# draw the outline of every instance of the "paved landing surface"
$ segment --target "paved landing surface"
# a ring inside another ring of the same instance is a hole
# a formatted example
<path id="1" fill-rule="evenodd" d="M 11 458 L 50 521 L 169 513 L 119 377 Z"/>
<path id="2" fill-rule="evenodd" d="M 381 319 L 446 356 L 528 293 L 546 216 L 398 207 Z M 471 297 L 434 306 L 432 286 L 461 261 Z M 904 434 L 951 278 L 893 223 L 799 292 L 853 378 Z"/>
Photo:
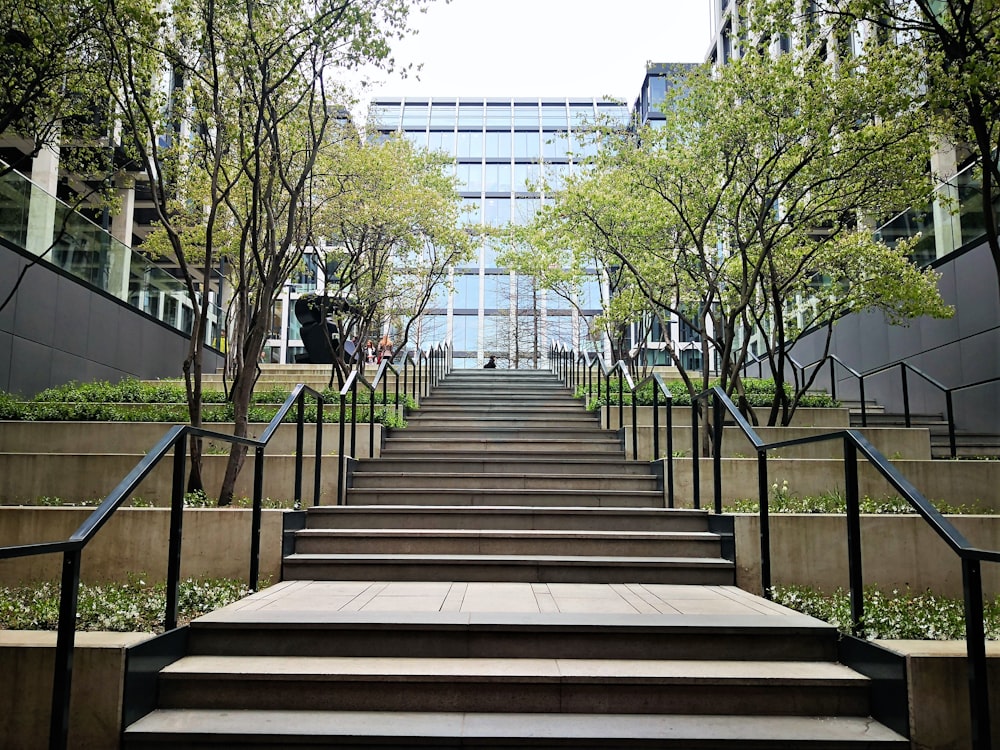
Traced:
<path id="1" fill-rule="evenodd" d="M 649 615 L 737 617 L 811 618 L 732 586 L 648 584 L 588 584 L 457 582 L 287 581 L 282 582 L 205 616 L 201 620 L 220 621 L 252 613 L 275 615 L 286 612 L 337 613 L 467 613 L 610 615 Z"/>

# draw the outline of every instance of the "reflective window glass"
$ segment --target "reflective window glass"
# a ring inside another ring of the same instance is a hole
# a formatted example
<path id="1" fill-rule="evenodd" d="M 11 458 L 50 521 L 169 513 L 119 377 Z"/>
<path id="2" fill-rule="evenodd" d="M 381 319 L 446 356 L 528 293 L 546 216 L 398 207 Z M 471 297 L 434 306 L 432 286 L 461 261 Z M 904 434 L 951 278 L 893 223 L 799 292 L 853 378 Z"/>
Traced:
<path id="1" fill-rule="evenodd" d="M 565 178 L 570 169 L 569 165 L 563 164 L 551 164 L 546 166 L 546 192 L 555 192 L 561 190 L 564 186 L 565 182 Z"/>
<path id="2" fill-rule="evenodd" d="M 503 198 L 488 198 L 484 200 L 484 224 L 492 226 L 500 226 L 506 224 L 510 221 L 511 211 L 511 200 Z"/>
<path id="3" fill-rule="evenodd" d="M 477 272 L 476 274 L 457 274 L 454 281 L 453 304 L 454 309 L 477 309 L 479 302 L 479 276 Z"/>
<path id="4" fill-rule="evenodd" d="M 543 157 L 546 159 L 552 159 L 559 160 L 568 158 L 570 150 L 570 143 L 568 133 L 564 132 L 548 132 L 543 134 L 544 143 L 543 148 Z"/>
<path id="5" fill-rule="evenodd" d="M 427 133 L 420 131 L 407 131 L 402 135 L 412 144 L 417 148 L 420 149 L 426 148 L 427 144 Z"/>
<path id="6" fill-rule="evenodd" d="M 465 131 L 457 133 L 457 140 L 456 155 L 460 158 L 481 158 L 483 154 L 483 134 L 481 131 L 473 132 Z"/>
<path id="7" fill-rule="evenodd" d="M 458 110 L 458 124 L 460 128 L 473 127 L 482 127 L 483 121 L 483 104 L 460 104 Z"/>
<path id="8" fill-rule="evenodd" d="M 529 132 L 515 132 L 513 138 L 513 154 L 516 159 L 523 160 L 537 159 L 541 156 L 540 143 L 540 134 L 536 131 Z"/>
<path id="9" fill-rule="evenodd" d="M 402 109 L 401 105 L 397 104 L 374 104 L 371 108 L 369 115 L 369 126 L 375 129 L 394 130 L 398 128 Z"/>
<path id="10" fill-rule="evenodd" d="M 547 128 L 556 127 L 567 127 L 568 123 L 566 106 L 561 104 L 556 105 L 550 104 L 543 104 L 541 108 L 541 120 L 543 127 Z"/>
<path id="11" fill-rule="evenodd" d="M 486 115 L 485 122 L 487 127 L 493 126 L 510 127 L 511 123 L 511 108 L 509 104 L 489 104 L 486 108 Z"/>
<path id="12" fill-rule="evenodd" d="M 602 310 L 600 284 L 596 277 L 590 277 L 583 283 L 578 303 L 584 310 Z"/>
<path id="13" fill-rule="evenodd" d="M 485 276 L 484 308 L 505 309 L 509 308 L 510 286 L 510 276 L 506 273 L 501 274 L 489 274 Z"/>
<path id="14" fill-rule="evenodd" d="M 437 126 L 453 126 L 456 116 L 456 106 L 452 103 L 442 104 L 434 103 L 430 110 L 430 124 L 432 127 Z"/>
<path id="15" fill-rule="evenodd" d="M 511 133 L 507 132 L 485 132 L 485 156 L 488 158 L 506 158 L 510 156 L 512 146 Z"/>
<path id="16" fill-rule="evenodd" d="M 468 225 L 478 225 L 481 223 L 480 212 L 480 203 L 477 199 L 465 198 L 463 202 L 461 217 L 461 223 Z"/>
<path id="17" fill-rule="evenodd" d="M 476 351 L 478 347 L 478 314 L 473 314 L 463 315 L 457 314 L 453 316 L 453 345 L 456 350 L 467 351 Z"/>
<path id="18" fill-rule="evenodd" d="M 539 190 L 539 181 L 540 175 L 539 166 L 536 162 L 531 164 L 515 164 L 513 170 L 512 186 L 515 192 L 535 192 Z"/>
<path id="19" fill-rule="evenodd" d="M 410 104 L 406 104 L 403 109 L 402 126 L 403 129 L 414 128 L 422 128 L 426 127 L 429 107 L 426 105 Z"/>
<path id="20" fill-rule="evenodd" d="M 455 134 L 451 131 L 438 131 L 428 133 L 428 148 L 432 150 L 441 151 L 453 156 L 455 152 Z"/>
<path id="21" fill-rule="evenodd" d="M 538 106 L 534 104 L 515 104 L 513 110 L 513 123 L 515 127 L 522 126 L 531 126 L 538 127 L 540 115 Z"/>
<path id="22" fill-rule="evenodd" d="M 569 110 L 569 117 L 571 125 L 575 128 L 584 126 L 586 124 L 593 124 L 595 115 L 593 106 L 585 105 L 570 105 Z"/>
<path id="23" fill-rule="evenodd" d="M 515 223 L 523 225 L 530 223 L 535 214 L 539 209 L 541 205 L 541 201 L 536 198 L 521 198 L 514 201 L 513 213 L 512 218 Z"/>
<path id="24" fill-rule="evenodd" d="M 485 175 L 484 184 L 486 192 L 510 192 L 511 186 L 511 166 L 508 164 L 487 164 L 485 167 Z"/>
<path id="25" fill-rule="evenodd" d="M 459 183 L 459 188 L 460 192 L 469 192 L 480 193 L 482 189 L 482 165 L 477 163 L 458 163 L 456 173 Z"/>
<path id="26" fill-rule="evenodd" d="M 429 315 L 423 315 L 420 320 L 419 330 L 420 344 L 425 347 L 445 340 L 447 336 L 447 314 L 431 314 Z"/>

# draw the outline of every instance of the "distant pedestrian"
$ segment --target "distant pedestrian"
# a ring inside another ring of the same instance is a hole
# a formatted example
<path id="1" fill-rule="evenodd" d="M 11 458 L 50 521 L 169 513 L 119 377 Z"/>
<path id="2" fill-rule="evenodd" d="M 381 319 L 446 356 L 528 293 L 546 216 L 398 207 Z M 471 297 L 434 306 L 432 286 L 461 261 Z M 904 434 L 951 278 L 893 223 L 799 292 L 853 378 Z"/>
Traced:
<path id="1" fill-rule="evenodd" d="M 497 367 L 495 356 L 490 356 L 488 362 L 484 365 L 484 369 L 496 369 Z"/>

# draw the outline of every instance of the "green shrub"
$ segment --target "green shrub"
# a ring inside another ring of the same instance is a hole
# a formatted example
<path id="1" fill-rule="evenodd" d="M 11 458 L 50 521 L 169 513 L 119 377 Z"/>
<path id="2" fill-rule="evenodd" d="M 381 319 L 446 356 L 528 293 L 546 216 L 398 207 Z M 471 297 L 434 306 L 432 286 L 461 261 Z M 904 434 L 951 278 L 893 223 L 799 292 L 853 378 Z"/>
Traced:
<path id="1" fill-rule="evenodd" d="M 743 383 L 748 403 L 754 408 L 769 407 L 772 401 L 775 385 L 773 379 L 744 379 Z M 683 382 L 674 381 L 667 383 L 674 406 L 691 406 L 691 396 Z M 827 393 L 807 393 L 800 401 L 800 407 L 830 407 L 838 405 Z M 653 383 L 648 383 L 638 389 L 636 395 L 636 404 L 644 406 L 653 405 Z M 594 396 L 588 403 L 588 409 L 594 410 L 607 404 L 608 394 L 601 382 L 602 391 L 600 397 Z M 613 378 L 610 382 L 609 390 L 612 405 L 618 405 L 618 378 Z M 632 402 L 632 396 L 625 385 L 622 401 L 629 406 Z M 575 396 L 579 398 L 587 396 L 586 387 L 577 385 Z M 720 380 L 712 380 L 709 387 L 714 387 L 720 384 Z M 791 396 L 791 386 L 786 383 L 784 388 Z M 661 404 L 663 397 L 661 393 L 658 398 Z M 592 392 L 596 394 L 596 383 Z"/>
<path id="2" fill-rule="evenodd" d="M 139 577 L 132 577 L 128 582 L 91 585 L 81 583 L 79 591 L 77 629 L 91 631 L 148 632 L 162 632 L 166 600 L 166 587 L 163 583 L 148 585 Z M 58 624 L 60 587 L 58 583 L 45 582 L 37 585 L 9 588 L 0 586 L 0 629 L 22 630 L 27 629 L 54 630 Z M 189 579 L 180 582 L 178 601 L 178 620 L 183 623 L 233 602 L 250 593 L 244 581 L 230 579 Z"/>
<path id="3" fill-rule="evenodd" d="M 768 505 L 769 513 L 815 513 L 842 514 L 846 513 L 846 497 L 838 490 L 817 495 L 800 497 L 790 494 L 786 482 L 779 486 L 776 482 L 771 489 Z M 867 495 L 859 499 L 860 512 L 864 514 L 907 514 L 916 512 L 902 497 L 871 498 Z M 941 500 L 931 500 L 932 505 L 941 513 L 955 515 L 993 515 L 994 511 L 979 503 L 954 505 Z M 760 505 L 757 499 L 741 499 L 727 503 L 724 508 L 725 512 L 759 514 Z"/>
<path id="4" fill-rule="evenodd" d="M 929 591 L 921 593 L 895 590 L 886 593 L 873 586 L 864 590 L 865 634 L 869 639 L 955 640 L 965 638 L 964 604 L 962 600 L 939 596 Z M 775 602 L 830 623 L 846 634 L 851 632 L 849 592 L 839 589 L 830 595 L 805 586 L 780 586 L 773 589 Z M 1000 640 L 1000 597 L 985 601 L 985 623 L 986 637 L 991 640 Z"/>

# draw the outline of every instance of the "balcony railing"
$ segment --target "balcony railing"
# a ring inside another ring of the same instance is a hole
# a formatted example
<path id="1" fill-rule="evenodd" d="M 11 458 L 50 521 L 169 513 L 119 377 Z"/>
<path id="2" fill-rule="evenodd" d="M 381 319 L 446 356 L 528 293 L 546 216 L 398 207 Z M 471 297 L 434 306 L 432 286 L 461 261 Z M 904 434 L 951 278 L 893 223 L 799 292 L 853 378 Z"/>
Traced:
<path id="1" fill-rule="evenodd" d="M 191 333 L 195 312 L 183 283 L 151 260 L 136 252 L 96 224 L 16 171 L 10 170 L 0 176 L 0 243 L 22 251 L 60 269 L 88 285 L 104 292 L 186 334 Z M 211 303 L 204 343 L 220 348 L 222 311 Z"/>

